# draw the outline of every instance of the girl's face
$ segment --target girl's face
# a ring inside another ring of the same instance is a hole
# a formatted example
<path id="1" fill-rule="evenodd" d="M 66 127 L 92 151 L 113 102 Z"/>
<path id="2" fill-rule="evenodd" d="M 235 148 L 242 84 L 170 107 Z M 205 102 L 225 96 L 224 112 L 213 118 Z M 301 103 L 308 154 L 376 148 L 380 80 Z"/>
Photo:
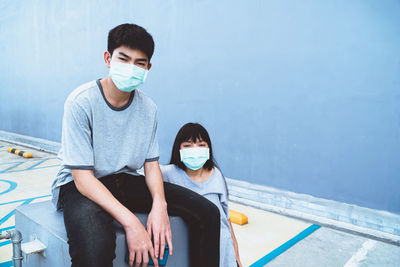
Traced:
<path id="1" fill-rule="evenodd" d="M 196 140 L 194 143 L 193 140 L 190 140 L 182 142 L 180 146 L 180 149 L 185 149 L 198 147 L 202 147 L 207 148 L 209 147 L 207 143 L 207 142 L 204 141 L 200 139 L 196 139 Z"/>

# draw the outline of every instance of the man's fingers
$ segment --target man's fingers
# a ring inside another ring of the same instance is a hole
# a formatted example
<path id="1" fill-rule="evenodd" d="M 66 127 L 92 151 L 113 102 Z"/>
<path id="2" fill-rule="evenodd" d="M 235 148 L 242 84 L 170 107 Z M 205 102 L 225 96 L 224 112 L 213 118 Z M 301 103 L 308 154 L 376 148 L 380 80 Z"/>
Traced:
<path id="1" fill-rule="evenodd" d="M 129 255 L 129 266 L 133 266 L 133 262 L 135 258 L 135 252 L 130 252 Z"/>
<path id="2" fill-rule="evenodd" d="M 151 239 L 152 233 L 152 229 L 151 224 L 148 224 L 147 227 L 147 229 L 146 229 L 149 235 L 150 239 Z"/>
<path id="3" fill-rule="evenodd" d="M 166 234 L 166 239 L 169 249 L 169 255 L 172 255 L 173 250 L 172 239 L 172 235 L 170 229 L 169 229 Z"/>
<path id="4" fill-rule="evenodd" d="M 142 267 L 146 267 L 148 265 L 149 259 L 149 253 L 151 252 L 147 251 L 143 254 L 142 259 Z"/>
<path id="5" fill-rule="evenodd" d="M 155 255 L 154 250 L 152 247 L 149 252 L 150 255 L 153 261 L 155 267 L 158 267 L 159 266 L 158 263 L 157 257 Z"/>
<path id="6" fill-rule="evenodd" d="M 135 266 L 135 267 L 139 267 L 141 265 L 142 259 L 142 253 L 138 252 L 136 253 Z"/>
<path id="7" fill-rule="evenodd" d="M 162 260 L 164 256 L 165 244 L 165 234 L 163 233 L 161 234 L 160 235 L 160 259 Z"/>
<path id="8" fill-rule="evenodd" d="M 159 243 L 160 235 L 157 231 L 157 233 L 153 232 L 154 242 L 155 257 L 157 257 L 158 259 L 159 255 Z"/>

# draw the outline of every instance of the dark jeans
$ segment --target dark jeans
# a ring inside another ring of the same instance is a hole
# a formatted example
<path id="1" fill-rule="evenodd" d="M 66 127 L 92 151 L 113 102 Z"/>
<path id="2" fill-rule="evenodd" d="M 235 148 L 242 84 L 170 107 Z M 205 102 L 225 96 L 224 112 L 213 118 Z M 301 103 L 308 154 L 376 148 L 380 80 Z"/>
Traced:
<path id="1" fill-rule="evenodd" d="M 113 224 L 113 217 L 94 202 L 82 195 L 77 189 L 74 181 L 62 186 L 60 192 L 60 199 L 64 214 L 64 221 L 68 238 L 69 250 L 73 267 L 88 267 L 92 266 L 101 267 L 107 267 L 112 266 L 112 262 L 115 257 L 115 230 Z M 188 224 L 190 248 L 190 266 L 213 267 L 219 267 L 220 221 L 220 216 L 218 208 L 204 197 L 188 189 L 169 183 L 164 182 L 164 187 L 169 216 L 179 216 Z M 121 203 L 132 211 L 139 213 L 149 213 L 152 206 L 152 198 L 143 176 L 136 176 L 123 173 L 104 177 L 99 179 Z"/>

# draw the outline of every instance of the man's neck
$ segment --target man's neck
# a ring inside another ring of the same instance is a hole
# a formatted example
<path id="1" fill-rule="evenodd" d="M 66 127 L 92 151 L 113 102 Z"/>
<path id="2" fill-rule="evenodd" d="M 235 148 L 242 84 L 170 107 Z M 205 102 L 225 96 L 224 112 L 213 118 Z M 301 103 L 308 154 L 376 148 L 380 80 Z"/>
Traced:
<path id="1" fill-rule="evenodd" d="M 105 78 L 100 80 L 100 82 L 103 88 L 103 92 L 105 97 L 110 104 L 115 107 L 119 108 L 125 106 L 129 101 L 132 92 L 123 92 L 116 87 L 109 76 Z"/>

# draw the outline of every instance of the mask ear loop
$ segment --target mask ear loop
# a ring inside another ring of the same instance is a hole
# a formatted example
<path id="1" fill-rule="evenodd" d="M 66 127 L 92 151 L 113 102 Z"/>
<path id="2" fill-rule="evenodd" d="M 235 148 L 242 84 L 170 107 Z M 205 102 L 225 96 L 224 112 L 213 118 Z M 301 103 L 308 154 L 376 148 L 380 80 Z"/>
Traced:
<path id="1" fill-rule="evenodd" d="M 145 74 L 143 79 L 143 83 L 146 79 L 149 71 L 147 70 L 146 69 Z"/>

